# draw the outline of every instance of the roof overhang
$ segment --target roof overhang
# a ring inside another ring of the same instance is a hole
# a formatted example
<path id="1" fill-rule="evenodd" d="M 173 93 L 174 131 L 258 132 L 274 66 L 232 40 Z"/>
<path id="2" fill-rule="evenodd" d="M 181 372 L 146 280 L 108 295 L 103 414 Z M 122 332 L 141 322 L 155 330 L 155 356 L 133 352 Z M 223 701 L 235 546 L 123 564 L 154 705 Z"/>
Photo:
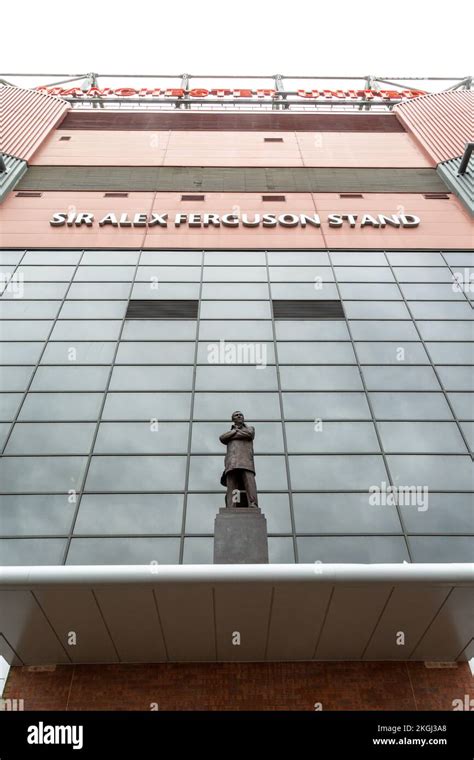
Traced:
<path id="1" fill-rule="evenodd" d="M 0 567 L 0 652 L 12 665 L 85 663 L 218 661 L 354 660 L 466 660 L 473 656 L 474 602 L 474 566 L 469 564 L 315 564 L 292 565 L 80 566 Z"/>

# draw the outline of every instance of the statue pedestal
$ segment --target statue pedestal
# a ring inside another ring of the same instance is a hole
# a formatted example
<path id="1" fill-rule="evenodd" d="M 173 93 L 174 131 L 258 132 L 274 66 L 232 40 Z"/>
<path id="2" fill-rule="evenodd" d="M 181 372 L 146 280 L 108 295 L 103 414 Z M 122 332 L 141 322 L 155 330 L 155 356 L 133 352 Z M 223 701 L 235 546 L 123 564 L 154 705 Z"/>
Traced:
<path id="1" fill-rule="evenodd" d="M 269 562 L 268 555 L 267 523 L 264 515 L 259 508 L 251 508 L 234 507 L 230 508 L 221 508 L 215 519 L 214 556 L 214 564 L 260 564 Z"/>

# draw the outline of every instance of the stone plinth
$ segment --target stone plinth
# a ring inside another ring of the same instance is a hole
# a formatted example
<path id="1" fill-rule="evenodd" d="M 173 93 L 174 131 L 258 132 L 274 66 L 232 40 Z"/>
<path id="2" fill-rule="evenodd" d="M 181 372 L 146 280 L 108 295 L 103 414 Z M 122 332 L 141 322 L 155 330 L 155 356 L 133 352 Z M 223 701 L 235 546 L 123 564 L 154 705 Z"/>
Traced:
<path id="1" fill-rule="evenodd" d="M 259 508 L 231 507 L 233 508 L 221 508 L 215 519 L 214 558 L 214 564 L 257 564 L 268 563 L 268 546 L 266 518 Z"/>

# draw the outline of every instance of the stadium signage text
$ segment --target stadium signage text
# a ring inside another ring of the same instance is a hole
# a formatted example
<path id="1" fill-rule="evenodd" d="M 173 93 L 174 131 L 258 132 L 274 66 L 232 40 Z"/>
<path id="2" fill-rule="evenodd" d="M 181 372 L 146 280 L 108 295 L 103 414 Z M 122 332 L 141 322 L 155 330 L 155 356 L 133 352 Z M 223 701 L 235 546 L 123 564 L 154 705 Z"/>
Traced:
<path id="1" fill-rule="evenodd" d="M 215 213 L 177 213 L 170 219 L 168 213 L 148 213 L 140 212 L 132 214 L 108 212 L 97 220 L 92 212 L 75 212 L 56 212 L 50 220 L 50 225 L 54 227 L 66 226 L 71 227 L 92 226 L 96 220 L 100 227 L 167 227 L 172 225 L 177 228 L 186 225 L 191 228 L 228 227 L 301 227 L 321 227 L 321 217 L 317 214 L 312 215 L 291 213 L 276 214 L 272 213 L 244 213 L 240 214 L 232 213 L 219 214 Z M 358 226 L 380 228 L 390 227 L 399 228 L 410 228 L 419 226 L 420 218 L 410 214 L 378 214 L 330 213 L 326 220 L 329 226 L 334 228 L 347 227 L 354 228 Z"/>
<path id="2" fill-rule="evenodd" d="M 113 97 L 125 98 L 130 97 L 152 97 L 205 99 L 206 98 L 234 98 L 257 99 L 268 98 L 281 99 L 282 96 L 294 96 L 304 99 L 341 100 L 397 100 L 417 97 L 426 93 L 420 90 L 403 90 L 341 89 L 334 90 L 300 89 L 293 91 L 279 91 L 274 89 L 220 88 L 209 89 L 203 88 L 184 89 L 180 88 L 148 88 L 120 87 L 116 88 L 102 87 L 91 87 L 84 89 L 77 87 L 47 87 L 39 86 L 36 90 L 51 95 L 66 97 L 98 97 L 102 98 Z"/>

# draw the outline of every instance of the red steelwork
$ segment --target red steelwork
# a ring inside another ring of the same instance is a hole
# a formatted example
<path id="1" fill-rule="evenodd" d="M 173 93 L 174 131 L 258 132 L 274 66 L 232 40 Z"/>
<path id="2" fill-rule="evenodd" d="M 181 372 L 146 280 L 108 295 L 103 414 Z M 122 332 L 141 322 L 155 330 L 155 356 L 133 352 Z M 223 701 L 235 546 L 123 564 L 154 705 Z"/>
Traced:
<path id="1" fill-rule="evenodd" d="M 5 86 L 0 88 L 1 130 L 0 152 L 28 161 L 52 129 L 56 127 L 66 114 L 70 107 L 68 103 L 59 98 L 30 90 L 16 87 Z"/>

